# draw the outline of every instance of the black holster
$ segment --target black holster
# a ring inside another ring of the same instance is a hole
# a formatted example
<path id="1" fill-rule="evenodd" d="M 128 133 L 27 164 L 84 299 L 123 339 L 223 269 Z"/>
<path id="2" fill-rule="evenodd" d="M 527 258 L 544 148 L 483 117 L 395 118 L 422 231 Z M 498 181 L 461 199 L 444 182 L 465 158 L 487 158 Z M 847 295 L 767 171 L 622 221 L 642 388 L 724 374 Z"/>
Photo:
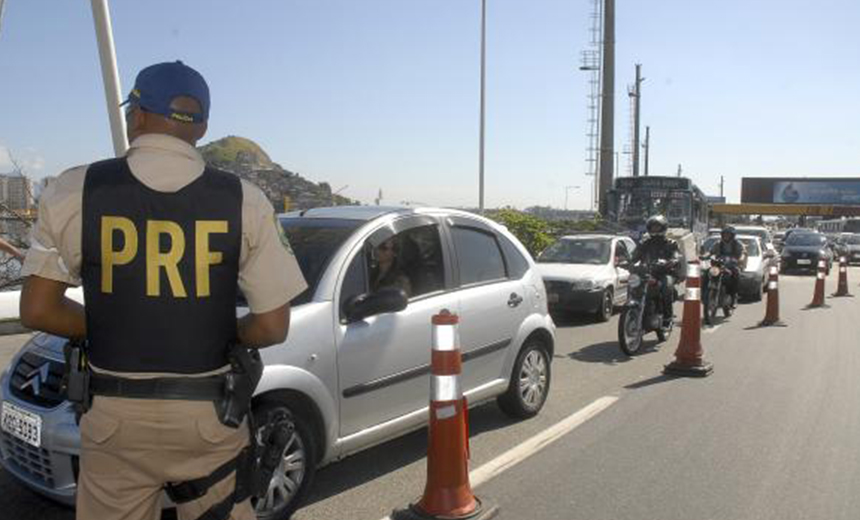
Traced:
<path id="1" fill-rule="evenodd" d="M 67 398 L 73 405 L 78 418 L 90 409 L 92 402 L 92 395 L 90 391 L 90 371 L 86 354 L 86 342 L 81 340 L 70 340 L 64 347 L 64 354 L 65 362 L 62 388 Z"/>
<path id="2" fill-rule="evenodd" d="M 229 351 L 228 358 L 232 369 L 224 377 L 224 395 L 221 401 L 215 403 L 216 411 L 221 422 L 228 427 L 237 428 L 241 425 L 250 410 L 253 394 L 262 376 L 263 364 L 257 349 L 250 349 L 237 345 L 232 345 Z"/>

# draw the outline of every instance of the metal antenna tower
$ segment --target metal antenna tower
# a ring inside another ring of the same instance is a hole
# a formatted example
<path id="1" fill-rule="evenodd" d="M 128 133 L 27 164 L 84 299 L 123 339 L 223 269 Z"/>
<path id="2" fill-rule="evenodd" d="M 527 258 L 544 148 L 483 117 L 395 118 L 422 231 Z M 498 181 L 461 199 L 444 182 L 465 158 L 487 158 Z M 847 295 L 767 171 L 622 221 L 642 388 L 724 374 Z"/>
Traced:
<path id="1" fill-rule="evenodd" d="M 589 72 L 587 103 L 586 135 L 587 139 L 586 158 L 586 175 L 592 178 L 591 210 L 595 210 L 599 196 L 598 165 L 600 150 L 600 117 L 602 93 L 601 88 L 601 73 L 603 30 L 603 0 L 591 0 L 592 4 L 591 19 L 589 48 L 581 52 L 581 59 L 580 70 Z"/>

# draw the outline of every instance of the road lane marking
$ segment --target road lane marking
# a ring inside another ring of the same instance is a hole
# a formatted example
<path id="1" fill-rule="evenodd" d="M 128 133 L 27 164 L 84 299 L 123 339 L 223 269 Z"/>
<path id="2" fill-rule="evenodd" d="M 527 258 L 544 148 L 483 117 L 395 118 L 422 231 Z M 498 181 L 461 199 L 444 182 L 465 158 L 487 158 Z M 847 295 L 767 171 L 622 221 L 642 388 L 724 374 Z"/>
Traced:
<path id="1" fill-rule="evenodd" d="M 705 329 L 704 332 L 706 334 L 711 334 L 717 331 L 722 325 L 723 324 L 718 324 L 720 325 L 713 326 Z"/>
<path id="2" fill-rule="evenodd" d="M 534 455 L 607 409 L 620 399 L 615 396 L 605 396 L 598 399 L 559 422 L 553 425 L 470 472 L 469 476 L 471 487 L 475 488 L 485 483 L 530 457 Z M 389 515 L 380 520 L 392 520 Z"/>
<path id="3" fill-rule="evenodd" d="M 607 409 L 618 401 L 619 397 L 611 396 L 604 396 L 547 429 L 539 433 L 469 473 L 472 486 L 477 487 L 540 451 Z"/>

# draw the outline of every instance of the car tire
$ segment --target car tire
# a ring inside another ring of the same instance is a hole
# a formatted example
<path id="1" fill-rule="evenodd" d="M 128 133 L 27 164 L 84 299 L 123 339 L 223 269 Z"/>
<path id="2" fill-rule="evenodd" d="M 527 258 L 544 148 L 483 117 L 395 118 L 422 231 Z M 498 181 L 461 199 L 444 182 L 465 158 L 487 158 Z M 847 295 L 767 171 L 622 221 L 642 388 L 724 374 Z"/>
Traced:
<path id="1" fill-rule="evenodd" d="M 610 320 L 614 311 L 614 294 L 612 288 L 605 288 L 601 296 L 601 302 L 600 306 L 596 312 L 595 317 L 598 322 L 606 322 Z"/>
<path id="2" fill-rule="evenodd" d="M 288 401 L 279 399 L 264 400 L 253 410 L 257 431 L 265 427 L 273 417 L 285 415 L 294 424 L 294 433 L 285 450 L 283 462 L 277 469 L 268 493 L 264 498 L 254 500 L 255 512 L 259 520 L 288 520 L 291 516 L 303 503 L 312 487 L 316 471 L 316 463 L 318 455 L 318 444 L 309 419 L 298 414 Z"/>
<path id="3" fill-rule="evenodd" d="M 511 375 L 508 390 L 497 398 L 497 403 L 500 409 L 507 415 L 516 419 L 525 419 L 533 417 L 539 413 L 546 401 L 550 389 L 551 377 L 551 360 L 547 349 L 544 344 L 535 339 L 528 339 L 518 354 Z"/>

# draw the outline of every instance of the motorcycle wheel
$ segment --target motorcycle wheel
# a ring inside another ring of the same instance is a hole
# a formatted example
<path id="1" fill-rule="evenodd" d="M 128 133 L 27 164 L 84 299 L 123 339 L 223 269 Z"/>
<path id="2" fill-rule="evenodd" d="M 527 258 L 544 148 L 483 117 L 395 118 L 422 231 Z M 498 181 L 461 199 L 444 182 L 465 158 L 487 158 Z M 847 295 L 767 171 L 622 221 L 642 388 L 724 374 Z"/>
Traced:
<path id="1" fill-rule="evenodd" d="M 674 327 L 674 318 L 670 323 L 668 327 L 664 327 L 662 326 L 656 330 L 656 334 L 659 342 L 661 343 L 666 341 L 670 337 Z"/>
<path id="2" fill-rule="evenodd" d="M 705 311 L 705 323 L 708 325 L 713 325 L 716 319 L 717 311 L 719 308 L 719 295 L 717 289 L 710 289 L 708 293 Z"/>
<path id="3" fill-rule="evenodd" d="M 618 335 L 619 345 L 623 353 L 629 356 L 635 355 L 641 349 L 643 333 L 641 325 L 638 322 L 638 309 L 632 308 L 625 308 L 619 318 L 618 325 Z"/>

